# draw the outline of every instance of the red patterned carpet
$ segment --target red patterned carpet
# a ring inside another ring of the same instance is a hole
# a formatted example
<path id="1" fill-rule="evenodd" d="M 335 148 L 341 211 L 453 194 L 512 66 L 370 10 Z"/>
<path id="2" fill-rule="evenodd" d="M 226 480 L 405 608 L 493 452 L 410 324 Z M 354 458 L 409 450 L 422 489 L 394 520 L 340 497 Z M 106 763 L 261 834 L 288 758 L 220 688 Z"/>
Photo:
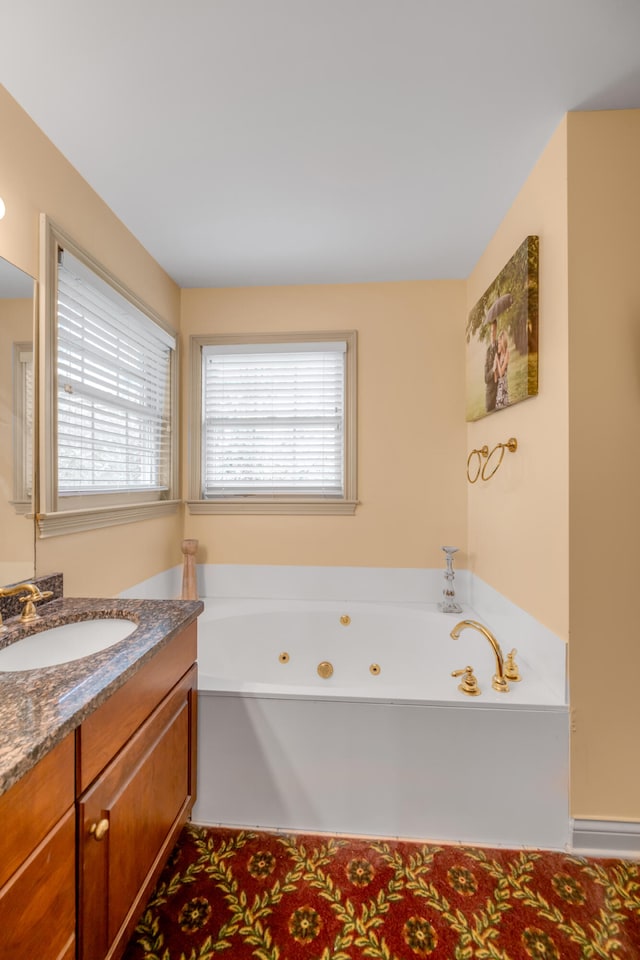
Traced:
<path id="1" fill-rule="evenodd" d="M 288 835 L 214 828 L 186 827 L 127 949 L 124 960 L 205 960 L 218 956 L 232 960 L 416 960 L 427 957 L 449 960 L 571 960 L 635 960 L 640 957 L 640 864 L 631 861 L 585 859 L 554 853 L 305 835 Z"/>

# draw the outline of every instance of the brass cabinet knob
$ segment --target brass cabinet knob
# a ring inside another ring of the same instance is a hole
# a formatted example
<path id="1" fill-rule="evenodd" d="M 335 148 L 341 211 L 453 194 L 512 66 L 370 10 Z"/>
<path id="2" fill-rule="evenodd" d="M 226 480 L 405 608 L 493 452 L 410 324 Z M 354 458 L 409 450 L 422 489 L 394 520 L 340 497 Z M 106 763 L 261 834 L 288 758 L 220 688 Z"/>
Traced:
<path id="1" fill-rule="evenodd" d="M 95 840 L 100 841 L 104 838 L 108 831 L 110 824 L 108 819 L 104 818 L 96 823 L 92 824 L 89 830 L 90 834 L 94 837 Z"/>

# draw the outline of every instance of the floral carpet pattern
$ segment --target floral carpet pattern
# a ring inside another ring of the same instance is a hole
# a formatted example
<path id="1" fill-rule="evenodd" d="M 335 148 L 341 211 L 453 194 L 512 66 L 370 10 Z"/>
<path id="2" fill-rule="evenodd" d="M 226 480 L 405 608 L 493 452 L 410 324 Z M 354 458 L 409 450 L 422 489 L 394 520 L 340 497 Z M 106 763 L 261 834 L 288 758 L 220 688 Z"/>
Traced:
<path id="1" fill-rule="evenodd" d="M 640 862 L 581 858 L 559 853 L 481 848 L 416 842 L 272 833 L 186 826 L 125 952 L 125 960 L 206 960 L 217 957 L 235 960 L 421 960 L 428 957 L 443 960 L 636 960 L 640 957 Z"/>

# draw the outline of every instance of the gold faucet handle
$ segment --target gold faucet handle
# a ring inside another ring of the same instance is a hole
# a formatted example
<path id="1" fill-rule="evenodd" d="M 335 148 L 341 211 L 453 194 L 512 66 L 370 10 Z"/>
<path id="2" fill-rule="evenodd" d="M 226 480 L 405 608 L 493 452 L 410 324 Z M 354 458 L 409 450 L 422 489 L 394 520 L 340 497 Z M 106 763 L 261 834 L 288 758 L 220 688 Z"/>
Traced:
<path id="1" fill-rule="evenodd" d="M 520 673 L 518 665 L 515 661 L 515 656 L 517 651 L 514 647 L 506 657 L 504 673 L 507 679 L 513 681 L 519 681 L 522 679 Z"/>
<path id="2" fill-rule="evenodd" d="M 30 597 L 19 598 L 23 601 L 26 602 L 27 599 L 31 599 L 35 603 L 45 600 L 50 599 L 53 595 L 53 591 L 46 591 L 42 592 L 36 588 L 36 592 Z"/>
<path id="3" fill-rule="evenodd" d="M 472 696 L 476 696 L 480 695 L 481 691 L 478 685 L 478 681 L 473 672 L 473 667 L 469 665 L 463 669 L 457 670 L 452 672 L 451 676 L 456 677 L 463 676 L 462 682 L 458 685 L 458 689 L 467 695 Z"/>
<path id="4" fill-rule="evenodd" d="M 36 592 L 32 594 L 28 594 L 18 598 L 20 603 L 24 605 L 22 613 L 20 617 L 20 622 L 25 623 L 33 622 L 34 620 L 41 619 L 35 608 L 35 603 L 51 598 L 53 595 L 53 591 L 40 592 L 36 587 Z"/>

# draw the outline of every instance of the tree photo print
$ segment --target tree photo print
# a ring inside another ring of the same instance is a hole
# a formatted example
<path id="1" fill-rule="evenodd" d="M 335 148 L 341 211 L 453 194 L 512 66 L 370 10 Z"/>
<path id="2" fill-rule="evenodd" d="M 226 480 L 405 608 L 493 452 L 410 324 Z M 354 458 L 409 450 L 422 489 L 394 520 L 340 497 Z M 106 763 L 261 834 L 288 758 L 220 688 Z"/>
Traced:
<path id="1" fill-rule="evenodd" d="M 538 236 L 528 236 L 470 312 L 466 330 L 467 352 L 467 366 L 466 421 L 474 421 L 538 394 L 538 263 L 539 247 Z"/>

